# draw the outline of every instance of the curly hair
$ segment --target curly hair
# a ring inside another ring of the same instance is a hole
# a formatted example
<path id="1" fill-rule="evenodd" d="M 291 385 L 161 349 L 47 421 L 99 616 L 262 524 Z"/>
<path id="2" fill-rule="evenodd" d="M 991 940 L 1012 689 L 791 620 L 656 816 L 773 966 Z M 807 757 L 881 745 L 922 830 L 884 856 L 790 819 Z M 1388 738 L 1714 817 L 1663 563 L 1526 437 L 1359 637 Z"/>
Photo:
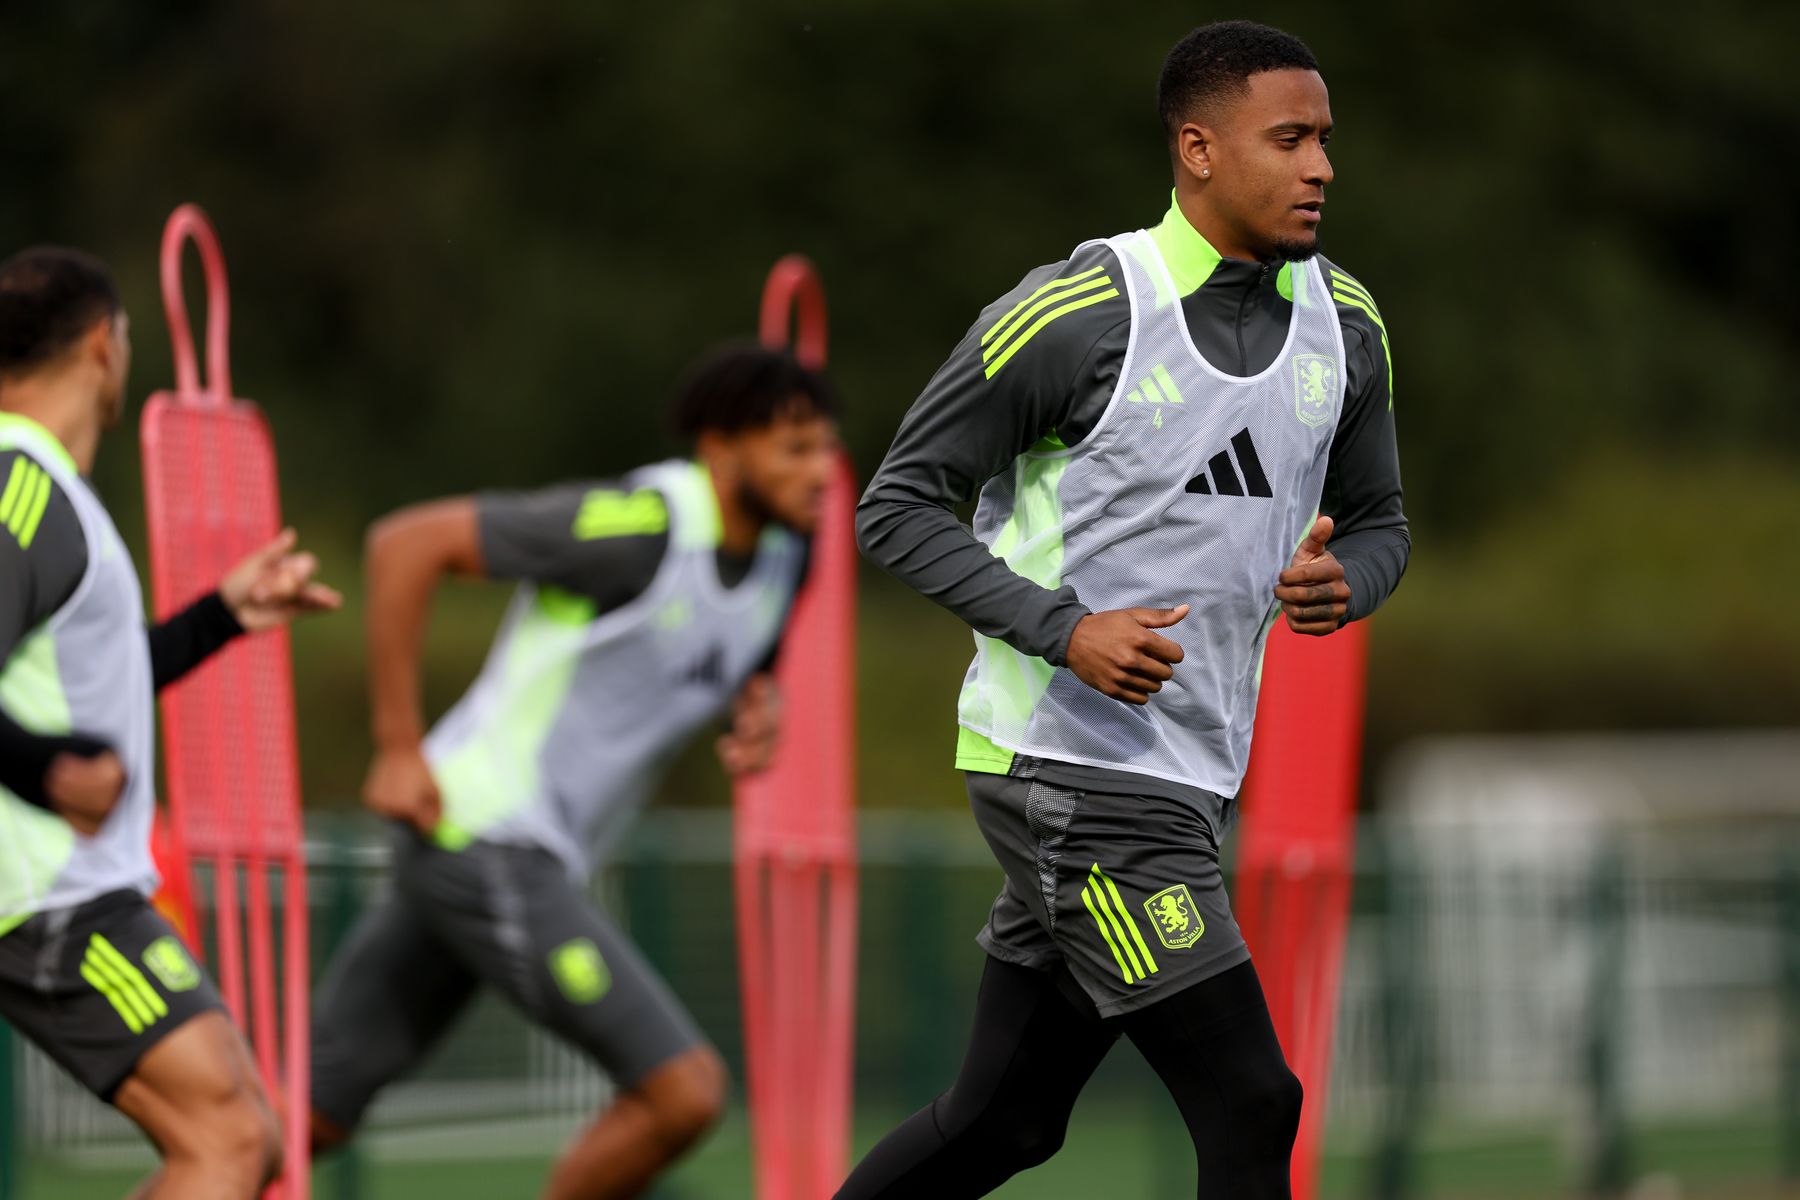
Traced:
<path id="1" fill-rule="evenodd" d="M 690 440 L 709 430 L 728 434 L 765 427 L 786 416 L 835 416 L 838 410 L 837 398 L 827 378 L 800 365 L 790 354 L 749 343 L 730 343 L 713 350 L 688 369 L 678 387 L 671 414 L 674 432 Z"/>

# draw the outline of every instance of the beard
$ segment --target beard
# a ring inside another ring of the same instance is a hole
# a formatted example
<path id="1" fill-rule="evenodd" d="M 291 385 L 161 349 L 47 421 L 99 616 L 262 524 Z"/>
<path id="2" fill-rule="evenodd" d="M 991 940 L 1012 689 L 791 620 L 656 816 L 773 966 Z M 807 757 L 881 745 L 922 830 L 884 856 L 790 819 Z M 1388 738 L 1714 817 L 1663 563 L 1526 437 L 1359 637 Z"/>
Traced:
<path id="1" fill-rule="evenodd" d="M 1279 261 L 1290 263 L 1299 263 L 1307 261 L 1316 256 L 1320 250 L 1319 236 L 1315 233 L 1305 238 L 1277 238 L 1273 247 L 1275 257 Z"/>
<path id="2" fill-rule="evenodd" d="M 785 524 L 761 493 L 746 480 L 740 483 L 738 489 L 738 499 L 743 509 L 761 524 Z"/>

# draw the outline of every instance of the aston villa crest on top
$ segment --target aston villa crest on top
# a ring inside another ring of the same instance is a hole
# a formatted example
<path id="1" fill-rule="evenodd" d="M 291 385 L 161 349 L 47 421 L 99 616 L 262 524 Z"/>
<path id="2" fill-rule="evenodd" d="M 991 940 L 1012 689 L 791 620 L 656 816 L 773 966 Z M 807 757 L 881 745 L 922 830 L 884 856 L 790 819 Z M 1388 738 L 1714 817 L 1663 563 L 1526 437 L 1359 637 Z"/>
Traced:
<path id="1" fill-rule="evenodd" d="M 1318 354 L 1301 354 L 1294 357 L 1292 361 L 1295 384 L 1295 408 L 1298 419 L 1306 426 L 1316 428 L 1328 422 L 1332 415 L 1332 399 L 1337 383 L 1337 365 L 1330 356 Z"/>

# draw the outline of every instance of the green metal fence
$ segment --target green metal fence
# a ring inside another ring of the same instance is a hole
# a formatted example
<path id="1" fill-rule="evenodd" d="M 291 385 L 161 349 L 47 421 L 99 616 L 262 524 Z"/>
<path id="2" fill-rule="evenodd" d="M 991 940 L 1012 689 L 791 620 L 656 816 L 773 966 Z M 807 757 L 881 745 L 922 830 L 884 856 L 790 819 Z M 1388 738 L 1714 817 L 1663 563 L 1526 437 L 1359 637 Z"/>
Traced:
<path id="1" fill-rule="evenodd" d="M 1686 839 L 1679 852 L 1621 833 L 1580 854 L 1526 868 L 1389 823 L 1362 828 L 1334 1072 L 1323 1188 L 1327 1195 L 1369 1197 L 1611 1195 L 1660 1179 L 1684 1196 L 1750 1196 L 1800 1178 L 1800 863 L 1778 837 Z M 1000 879 L 975 831 L 960 815 L 864 813 L 856 1085 L 859 1146 L 942 1088 L 956 1071 L 982 957 L 972 941 Z M 484 998 L 425 1069 L 383 1095 L 356 1154 L 321 1166 L 316 1192 L 326 1198 L 531 1194 L 558 1145 L 607 1097 L 606 1081 L 577 1055 Z M 741 1065 L 728 820 L 719 811 L 654 812 L 598 888 L 736 1068 Z M 68 1200 L 121 1193 L 152 1158 L 125 1122 L 87 1097 L 32 1049 L 0 1049 L 0 1200 Z M 1084 1095 L 1064 1154 L 999 1194 L 1014 1197 L 1193 1195 L 1193 1166 L 1178 1119 L 1154 1078 L 1123 1042 Z M 383 884 L 386 853 L 373 825 L 354 821 L 316 824 L 310 859 L 318 959 Z M 741 1111 L 658 1194 L 689 1199 L 748 1195 L 748 1137 Z"/>

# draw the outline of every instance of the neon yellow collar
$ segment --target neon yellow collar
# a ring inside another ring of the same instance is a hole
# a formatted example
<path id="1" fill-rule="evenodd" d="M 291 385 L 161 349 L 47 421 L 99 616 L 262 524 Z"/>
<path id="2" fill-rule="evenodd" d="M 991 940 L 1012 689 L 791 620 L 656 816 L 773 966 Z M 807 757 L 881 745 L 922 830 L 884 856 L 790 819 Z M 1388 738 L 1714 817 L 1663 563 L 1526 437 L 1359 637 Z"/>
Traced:
<path id="1" fill-rule="evenodd" d="M 1185 297 L 1203 285 L 1223 260 L 1222 256 L 1189 222 L 1176 203 L 1175 192 L 1171 188 L 1169 209 L 1159 224 L 1148 231 L 1169 271 L 1178 295 Z M 1283 263 L 1277 278 L 1278 289 L 1285 298 L 1292 299 L 1291 264 Z"/>
<path id="2" fill-rule="evenodd" d="M 41 443 L 44 450 L 53 455 L 72 473 L 79 475 L 80 471 L 69 452 L 52 432 L 38 422 L 21 414 L 8 411 L 0 411 L 0 436 L 10 428 L 26 435 L 26 439 L 35 445 Z"/>
<path id="3" fill-rule="evenodd" d="M 689 517 L 697 523 L 691 535 L 694 544 L 717 548 L 723 539 L 723 522 L 722 509 L 710 468 L 702 461 L 692 459 L 691 464 L 696 491 L 696 503 Z"/>
<path id="4" fill-rule="evenodd" d="M 1189 295 L 1205 283 L 1223 258 L 1189 222 L 1176 203 L 1175 192 L 1171 188 L 1169 209 L 1160 223 L 1148 231 L 1171 274 L 1178 295 Z"/>

